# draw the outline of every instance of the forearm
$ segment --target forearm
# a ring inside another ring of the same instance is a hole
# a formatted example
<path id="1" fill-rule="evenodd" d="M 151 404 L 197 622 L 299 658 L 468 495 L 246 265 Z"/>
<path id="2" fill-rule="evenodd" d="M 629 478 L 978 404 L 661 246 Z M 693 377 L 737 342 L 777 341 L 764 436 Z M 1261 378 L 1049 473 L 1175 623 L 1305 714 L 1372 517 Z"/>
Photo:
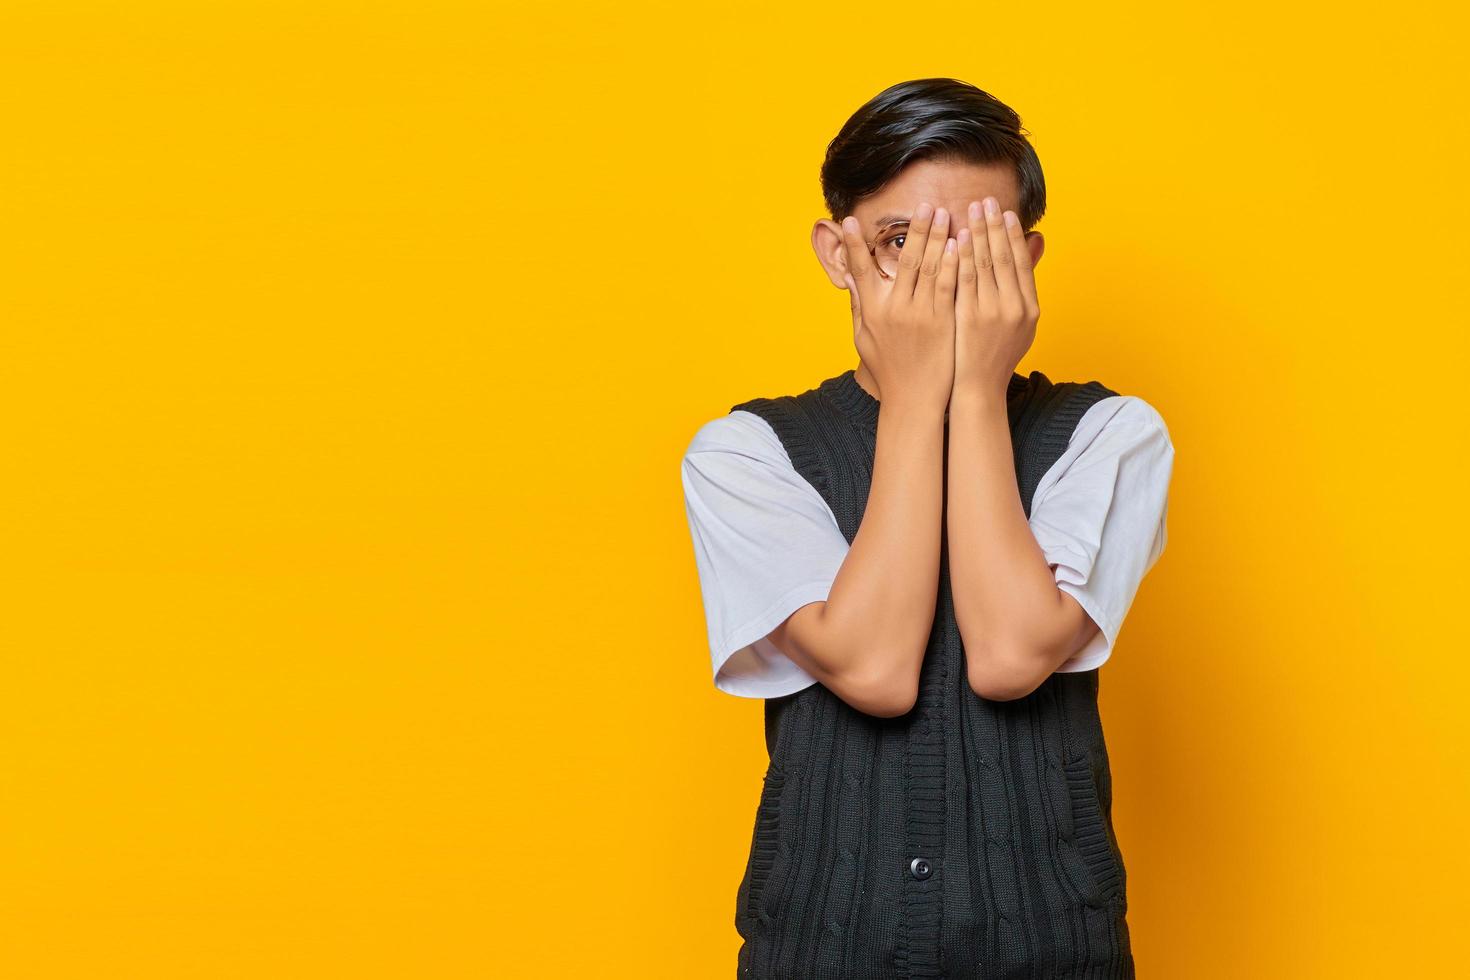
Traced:
<path id="1" fill-rule="evenodd" d="M 947 522 L 946 529 L 950 578 L 955 612 L 973 679 L 978 669 L 994 675 L 1013 674 L 1019 687 L 1067 640 L 1056 629 L 1066 620 L 1057 614 L 1063 599 L 1045 555 L 1029 527 L 1018 489 L 1006 404 L 1003 391 L 956 391 L 950 405 Z"/>
<path id="2" fill-rule="evenodd" d="M 830 591 L 823 616 L 837 641 L 833 646 L 845 652 L 841 669 L 877 688 L 915 688 L 936 608 L 943 499 L 943 406 L 903 406 L 884 402 L 880 410 L 872 481 L 861 524 Z"/>

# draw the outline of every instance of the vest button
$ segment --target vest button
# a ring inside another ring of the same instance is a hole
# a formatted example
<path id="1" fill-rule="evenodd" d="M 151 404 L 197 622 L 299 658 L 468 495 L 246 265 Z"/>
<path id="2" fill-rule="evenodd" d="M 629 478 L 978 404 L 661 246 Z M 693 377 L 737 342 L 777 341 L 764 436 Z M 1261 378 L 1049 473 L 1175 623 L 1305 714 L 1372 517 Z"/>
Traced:
<path id="1" fill-rule="evenodd" d="M 912 859 L 910 866 L 910 871 L 914 878 L 921 880 L 929 878 L 932 873 L 932 867 L 929 861 L 921 857 Z"/>

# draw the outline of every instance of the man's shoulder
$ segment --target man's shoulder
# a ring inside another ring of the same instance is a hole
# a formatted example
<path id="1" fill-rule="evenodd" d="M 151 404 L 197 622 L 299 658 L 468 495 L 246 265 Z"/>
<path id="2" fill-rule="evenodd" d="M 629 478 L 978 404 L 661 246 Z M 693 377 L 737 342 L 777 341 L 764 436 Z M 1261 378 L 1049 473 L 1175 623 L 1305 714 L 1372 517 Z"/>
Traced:
<path id="1" fill-rule="evenodd" d="M 1167 425 L 1160 411 L 1144 397 L 1136 394 L 1116 393 L 1098 399 L 1089 410 L 1095 414 L 1104 416 L 1107 427 L 1129 427 L 1134 426 L 1161 430 L 1167 438 L 1168 431 Z"/>
<path id="2" fill-rule="evenodd" d="M 727 413 L 707 420 L 697 429 L 685 451 L 686 456 L 701 452 L 729 452 L 772 457 L 785 455 L 780 442 L 770 424 L 760 415 L 748 410 L 735 408 Z"/>
<path id="3" fill-rule="evenodd" d="M 1161 413 L 1153 404 L 1140 395 L 1128 394 L 1116 395 L 1119 405 L 1117 417 L 1124 423 L 1144 425 L 1161 429 L 1167 433 L 1167 426 Z"/>
<path id="4" fill-rule="evenodd" d="M 1160 411 L 1143 396 L 1125 393 L 1113 393 L 1090 400 L 1078 415 L 1068 439 L 1070 450 L 1074 454 L 1090 447 L 1089 451 L 1128 452 L 1134 447 L 1146 443 L 1160 443 L 1172 449 L 1172 443 L 1168 427 Z"/>
<path id="5" fill-rule="evenodd" d="M 1096 378 L 1061 382 L 1048 379 L 1042 374 L 1048 385 L 1064 387 L 1086 404 L 1086 415 L 1099 423 L 1104 423 L 1108 426 L 1143 426 L 1161 429 L 1167 434 L 1167 426 L 1160 411 L 1143 396 L 1115 388 Z"/>
<path id="6" fill-rule="evenodd" d="M 789 462 L 785 446 L 777 430 L 786 430 L 787 422 L 800 412 L 799 405 L 819 396 L 823 386 L 829 382 L 823 381 L 792 393 L 756 395 L 734 403 L 726 413 L 707 420 L 698 428 L 685 453 L 706 451 L 744 451 L 762 454 Z"/>

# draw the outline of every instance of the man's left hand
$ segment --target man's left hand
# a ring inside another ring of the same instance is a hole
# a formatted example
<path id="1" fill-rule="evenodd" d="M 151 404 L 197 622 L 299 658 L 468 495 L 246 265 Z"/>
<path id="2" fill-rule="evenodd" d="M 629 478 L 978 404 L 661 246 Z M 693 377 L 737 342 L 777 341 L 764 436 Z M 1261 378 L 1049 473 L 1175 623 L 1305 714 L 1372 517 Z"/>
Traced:
<path id="1" fill-rule="evenodd" d="M 960 229 L 957 236 L 959 263 L 956 296 L 956 356 L 953 395 L 975 393 L 1003 398 L 1016 366 L 1034 341 L 1039 313 L 1033 266 L 1025 234 L 1014 211 L 1000 211 L 998 199 L 988 196 L 981 202 L 970 202 L 967 227 Z"/>

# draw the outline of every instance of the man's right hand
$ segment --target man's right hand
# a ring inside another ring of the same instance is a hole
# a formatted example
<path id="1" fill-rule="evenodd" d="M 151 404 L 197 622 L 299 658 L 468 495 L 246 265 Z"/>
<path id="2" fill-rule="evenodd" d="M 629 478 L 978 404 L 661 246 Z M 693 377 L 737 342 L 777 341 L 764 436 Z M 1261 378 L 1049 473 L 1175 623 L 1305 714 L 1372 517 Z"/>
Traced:
<path id="1" fill-rule="evenodd" d="M 863 239 L 857 219 L 849 215 L 842 222 L 847 268 L 846 278 L 854 322 L 854 342 L 860 357 L 877 382 L 882 402 L 944 408 L 949 400 L 955 373 L 955 310 L 958 252 L 948 234 L 948 213 L 922 202 L 916 209 L 899 258 L 897 274 L 892 281 L 883 280 Z"/>

